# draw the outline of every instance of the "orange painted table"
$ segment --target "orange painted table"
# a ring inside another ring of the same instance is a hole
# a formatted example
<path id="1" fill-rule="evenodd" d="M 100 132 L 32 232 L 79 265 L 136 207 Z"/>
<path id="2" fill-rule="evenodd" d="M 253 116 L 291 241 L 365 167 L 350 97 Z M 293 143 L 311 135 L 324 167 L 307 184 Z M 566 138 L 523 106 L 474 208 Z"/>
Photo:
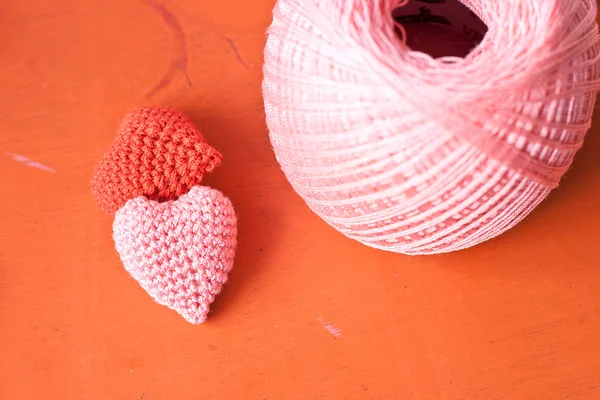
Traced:
<path id="1" fill-rule="evenodd" d="M 596 126 L 561 187 L 523 223 L 498 239 L 459 253 L 427 257 L 408 257 L 370 249 L 343 237 L 312 214 L 287 183 L 271 151 L 264 120 L 260 88 L 262 51 L 274 1 L 110 0 L 100 2 L 56 0 L 4 1 L 0 7 L 0 80 L 0 183 L 3 188 L 0 235 L 0 399 L 179 399 L 396 399 L 493 400 L 600 399 L 600 157 L 600 130 Z M 111 238 L 111 218 L 101 213 L 90 195 L 89 183 L 92 171 L 112 140 L 121 117 L 135 105 L 164 104 L 186 111 L 225 159 L 207 183 L 231 196 L 240 217 L 239 247 L 236 266 L 206 325 L 192 326 L 167 308 L 155 304 L 122 268 Z"/>

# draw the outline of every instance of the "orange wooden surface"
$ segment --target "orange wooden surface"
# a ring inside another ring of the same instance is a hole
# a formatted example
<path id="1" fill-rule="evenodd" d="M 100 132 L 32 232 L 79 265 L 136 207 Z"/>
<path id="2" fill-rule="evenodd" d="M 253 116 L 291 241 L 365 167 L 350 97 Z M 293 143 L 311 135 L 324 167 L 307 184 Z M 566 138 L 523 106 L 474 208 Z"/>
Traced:
<path id="1" fill-rule="evenodd" d="M 285 180 L 270 149 L 263 114 L 260 88 L 262 53 L 273 0 L 120 0 L 94 1 L 44 0 L 4 0 L 0 6 L 0 103 L 0 196 L 0 399 L 305 399 L 525 399 L 600 399 L 600 157 L 600 131 L 596 125 L 562 186 L 522 224 L 498 239 L 456 254 L 413 258 L 370 249 L 341 236 L 311 213 Z M 206 325 L 192 326 L 167 308 L 155 304 L 122 268 L 111 238 L 111 218 L 101 213 L 90 196 L 90 173 L 111 142 L 121 117 L 134 106 L 145 104 L 171 105 L 188 113 L 225 159 L 207 183 L 230 195 L 240 216 L 239 249 L 235 268 Z"/>

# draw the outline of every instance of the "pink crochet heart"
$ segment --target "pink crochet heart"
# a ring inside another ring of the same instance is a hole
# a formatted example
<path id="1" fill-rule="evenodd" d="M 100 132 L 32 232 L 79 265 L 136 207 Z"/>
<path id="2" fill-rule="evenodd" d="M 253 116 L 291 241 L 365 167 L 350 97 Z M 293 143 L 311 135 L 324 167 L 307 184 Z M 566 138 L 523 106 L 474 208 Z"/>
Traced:
<path id="1" fill-rule="evenodd" d="M 113 228 L 115 246 L 127 271 L 159 303 L 176 311 L 192 324 L 198 324 L 205 321 L 210 305 L 221 290 L 233 265 L 236 243 L 237 228 L 235 211 L 230 201 L 219 191 L 204 186 L 195 186 L 186 194 L 173 201 L 160 203 L 140 197 L 130 200 L 116 213 Z"/>

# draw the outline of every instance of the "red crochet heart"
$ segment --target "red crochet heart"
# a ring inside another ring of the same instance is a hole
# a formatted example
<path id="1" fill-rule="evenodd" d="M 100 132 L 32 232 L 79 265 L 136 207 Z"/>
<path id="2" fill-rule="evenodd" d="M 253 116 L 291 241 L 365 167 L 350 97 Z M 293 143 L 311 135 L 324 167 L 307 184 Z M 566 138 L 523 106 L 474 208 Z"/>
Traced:
<path id="1" fill-rule="evenodd" d="M 213 170 L 220 162 L 223 156 L 208 144 L 192 122 L 182 112 L 162 107 L 142 107 L 125 116 L 118 134 L 107 153 L 95 170 L 91 184 L 93 196 L 103 211 L 113 214 L 129 200 L 142 196 L 155 201 L 162 202 L 176 199 L 181 195 L 188 192 L 193 186 L 200 184 L 204 175 Z"/>

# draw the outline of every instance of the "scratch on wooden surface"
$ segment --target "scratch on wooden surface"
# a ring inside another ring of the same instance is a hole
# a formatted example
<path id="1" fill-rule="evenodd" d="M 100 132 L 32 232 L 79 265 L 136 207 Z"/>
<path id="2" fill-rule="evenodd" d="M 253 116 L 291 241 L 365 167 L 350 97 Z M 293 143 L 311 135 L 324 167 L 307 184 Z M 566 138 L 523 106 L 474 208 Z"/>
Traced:
<path id="1" fill-rule="evenodd" d="M 175 43 L 175 53 L 171 61 L 171 65 L 160 81 L 145 95 L 148 100 L 170 84 L 174 77 L 177 71 L 181 71 L 184 75 L 189 85 L 193 86 L 187 70 L 188 56 L 187 49 L 187 45 L 184 31 L 179 21 L 166 7 L 155 0 L 143 0 L 146 4 L 160 14 L 166 24 L 171 30 L 173 34 Z"/>
<path id="2" fill-rule="evenodd" d="M 57 173 L 56 170 L 46 165 L 32 160 L 22 155 L 8 152 L 5 152 L 5 155 L 9 157 L 15 161 L 30 167 L 36 168 L 42 170 L 53 173 Z"/>
<path id="3" fill-rule="evenodd" d="M 151 380 L 146 386 L 146 388 L 144 392 L 142 394 L 140 398 L 140 400 L 144 400 L 150 391 L 150 386 Z"/>
<path id="4" fill-rule="evenodd" d="M 342 331 L 338 328 L 332 323 L 324 320 L 322 317 L 318 317 L 318 319 L 322 326 L 332 335 L 336 338 L 338 338 L 342 336 Z"/>
<path id="5" fill-rule="evenodd" d="M 237 47 L 232 39 L 227 37 L 223 37 L 224 40 L 228 42 L 231 48 L 240 64 L 246 68 L 247 69 L 249 69 L 249 67 L 242 57 Z"/>

